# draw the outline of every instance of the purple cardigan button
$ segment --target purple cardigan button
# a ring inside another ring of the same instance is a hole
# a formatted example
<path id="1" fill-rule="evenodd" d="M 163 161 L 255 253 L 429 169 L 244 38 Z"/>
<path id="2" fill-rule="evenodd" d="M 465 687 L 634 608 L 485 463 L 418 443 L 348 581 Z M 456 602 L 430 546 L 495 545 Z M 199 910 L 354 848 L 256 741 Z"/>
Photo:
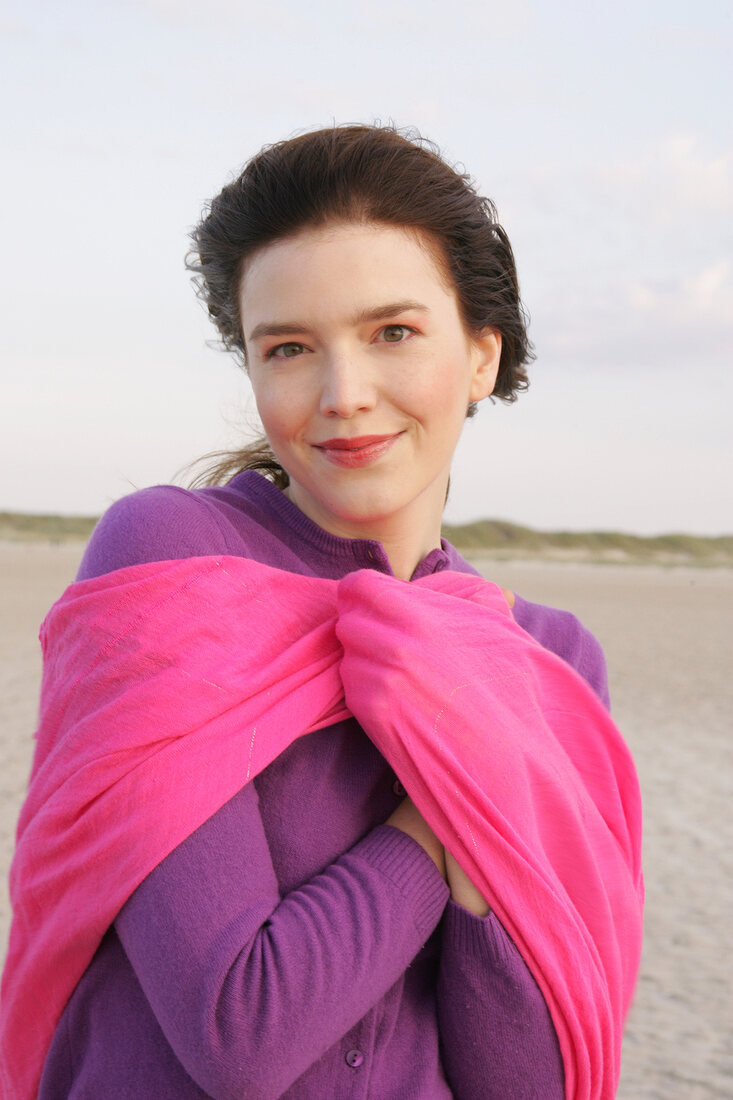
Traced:
<path id="1" fill-rule="evenodd" d="M 394 794 L 399 797 L 406 797 L 407 792 L 402 784 L 399 779 L 395 779 L 392 788 Z"/>
<path id="2" fill-rule="evenodd" d="M 346 1053 L 345 1060 L 348 1065 L 353 1068 L 357 1068 L 364 1062 L 364 1057 L 361 1051 L 353 1049 Z"/>

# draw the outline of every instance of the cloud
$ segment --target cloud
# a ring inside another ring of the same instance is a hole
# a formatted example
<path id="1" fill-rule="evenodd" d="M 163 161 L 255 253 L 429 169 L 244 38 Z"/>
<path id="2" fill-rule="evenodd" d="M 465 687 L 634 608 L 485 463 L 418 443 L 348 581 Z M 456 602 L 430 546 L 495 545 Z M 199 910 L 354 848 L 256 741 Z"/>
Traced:
<path id="1" fill-rule="evenodd" d="M 540 354 L 556 361 L 602 366 L 611 363 L 633 365 L 638 364 L 688 367 L 690 362 L 722 362 L 729 360 L 733 343 L 733 268 L 728 258 L 720 258 L 685 274 L 671 273 L 665 277 L 651 275 L 624 282 L 606 284 L 605 293 L 596 293 L 592 284 L 581 287 L 577 285 L 544 301 L 534 317 L 533 333 Z"/>
<path id="2" fill-rule="evenodd" d="M 300 31 L 310 25 L 308 11 L 299 9 L 281 0 L 271 0 L 244 4 L 239 0 L 211 0 L 204 6 L 197 0 L 135 0 L 136 7 L 150 13 L 168 26 L 206 28 L 216 31 L 222 29 L 246 26 L 261 30 L 267 28 L 281 33 L 290 30 Z"/>
<path id="3" fill-rule="evenodd" d="M 644 149 L 601 161 L 591 150 L 579 150 L 576 162 L 540 161 L 533 179 L 515 199 L 514 219 L 519 229 L 520 276 L 529 271 L 529 306 L 533 321 L 532 331 L 540 356 L 591 367 L 616 362 L 688 366 L 691 361 L 729 362 L 733 335 L 733 261 L 731 257 L 730 215 L 733 210 L 733 149 L 720 140 L 717 144 L 700 134 L 672 132 Z"/>
<path id="4" fill-rule="evenodd" d="M 689 325 L 704 324 L 708 322 L 728 322 L 733 315 L 733 281 L 731 277 L 731 263 L 726 259 L 722 259 L 680 281 L 666 283 L 639 282 L 631 285 L 628 290 L 629 304 L 638 314 L 653 317 L 677 318 L 678 322 Z"/>
<path id="5" fill-rule="evenodd" d="M 12 19 L 0 18 L 0 39 L 8 39 L 12 40 L 27 39 L 32 39 L 35 34 L 34 30 L 26 24 Z"/>
<path id="6" fill-rule="evenodd" d="M 683 358 L 687 363 L 693 355 L 699 361 L 729 359 L 733 345 L 733 280 L 730 261 L 722 258 L 681 278 L 665 280 L 640 280 L 627 287 L 627 299 L 629 308 L 628 329 L 638 349 L 655 347 L 657 355 L 667 362 Z"/>
<path id="7" fill-rule="evenodd" d="M 733 148 L 713 152 L 705 148 L 702 140 L 695 134 L 674 134 L 655 144 L 647 151 L 632 160 L 612 161 L 597 171 L 597 188 L 613 201 L 610 184 L 626 206 L 629 201 L 643 205 L 652 219 L 666 226 L 676 223 L 682 218 L 705 218 L 733 212 Z"/>
<path id="8" fill-rule="evenodd" d="M 308 41 L 310 51 L 321 37 L 333 40 L 334 31 L 387 41 L 399 33 L 409 33 L 411 38 L 434 37 L 435 27 L 445 23 L 447 15 L 444 0 L 374 0 L 368 5 L 344 4 L 342 0 L 314 0 L 307 6 L 300 6 L 293 0 L 257 0 L 243 5 L 242 0 L 211 0 L 204 6 L 197 0 L 136 0 L 136 6 L 151 13 L 169 26 L 202 27 L 216 32 L 232 27 L 256 29 L 285 37 L 299 36 Z M 463 33 L 490 34 L 492 41 L 526 34 L 533 23 L 533 10 L 529 0 L 515 0 L 511 6 L 497 0 L 470 0 L 452 8 L 446 28 L 446 37 L 455 40 Z"/>

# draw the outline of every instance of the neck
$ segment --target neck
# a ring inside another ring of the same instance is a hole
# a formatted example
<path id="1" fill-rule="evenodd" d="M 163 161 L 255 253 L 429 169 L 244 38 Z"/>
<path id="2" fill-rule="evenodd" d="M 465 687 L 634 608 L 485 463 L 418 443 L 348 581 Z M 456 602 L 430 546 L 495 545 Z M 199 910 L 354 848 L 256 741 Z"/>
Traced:
<path id="1" fill-rule="evenodd" d="M 403 580 L 409 580 L 420 562 L 433 550 L 440 547 L 440 523 L 435 531 L 421 540 L 410 537 L 401 537 L 396 532 L 394 536 L 383 534 L 379 538 L 395 576 Z"/>
<path id="2" fill-rule="evenodd" d="M 435 493 L 435 500 L 415 500 L 410 507 L 401 510 L 396 514 L 365 520 L 335 520 L 332 514 L 325 514 L 311 496 L 300 494 L 292 483 L 284 492 L 305 514 L 322 528 L 339 537 L 351 539 L 366 539 L 381 542 L 394 574 L 398 579 L 409 580 L 420 562 L 429 553 L 440 546 L 442 507 L 445 497 L 444 488 Z"/>

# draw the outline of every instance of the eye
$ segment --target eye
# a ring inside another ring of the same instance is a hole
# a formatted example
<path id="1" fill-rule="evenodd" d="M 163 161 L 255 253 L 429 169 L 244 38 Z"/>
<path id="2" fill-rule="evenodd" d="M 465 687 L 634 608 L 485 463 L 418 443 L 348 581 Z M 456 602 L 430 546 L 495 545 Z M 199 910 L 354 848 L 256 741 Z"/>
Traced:
<path id="1" fill-rule="evenodd" d="M 414 334 L 415 330 L 405 325 L 396 324 L 392 324 L 386 326 L 380 330 L 380 336 L 383 342 L 394 343 L 404 342 L 411 334 Z"/>
<path id="2" fill-rule="evenodd" d="M 287 359 L 296 357 L 302 354 L 305 349 L 304 345 L 294 342 L 288 342 L 276 346 L 267 351 L 264 359 L 279 358 Z"/>

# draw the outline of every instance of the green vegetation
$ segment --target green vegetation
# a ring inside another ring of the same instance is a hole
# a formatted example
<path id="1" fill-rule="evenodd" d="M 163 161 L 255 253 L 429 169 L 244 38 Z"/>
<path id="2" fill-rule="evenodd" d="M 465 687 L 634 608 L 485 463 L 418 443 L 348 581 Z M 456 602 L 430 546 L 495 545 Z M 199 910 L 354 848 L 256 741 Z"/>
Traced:
<path id="1" fill-rule="evenodd" d="M 466 554 L 502 558 L 646 564 L 725 566 L 733 566 L 733 536 L 699 537 L 682 534 L 668 534 L 651 537 L 644 537 L 618 532 L 544 532 L 506 522 L 486 520 L 459 526 L 444 526 L 444 536 Z"/>
<path id="2" fill-rule="evenodd" d="M 463 552 L 472 557 L 486 556 L 495 559 L 516 559 L 645 564 L 714 566 L 733 566 L 733 536 L 704 538 L 681 534 L 669 534 L 652 537 L 642 537 L 619 532 L 546 532 L 502 521 L 485 520 L 465 525 L 444 527 L 443 535 Z M 0 540 L 55 543 L 87 540 L 98 520 L 94 517 L 46 515 L 0 512 Z"/>
<path id="3" fill-rule="evenodd" d="M 97 521 L 97 517 L 64 516 L 54 515 L 37 515 L 21 513 L 0 512 L 0 540 L 13 541 L 54 542 L 87 541 Z"/>

